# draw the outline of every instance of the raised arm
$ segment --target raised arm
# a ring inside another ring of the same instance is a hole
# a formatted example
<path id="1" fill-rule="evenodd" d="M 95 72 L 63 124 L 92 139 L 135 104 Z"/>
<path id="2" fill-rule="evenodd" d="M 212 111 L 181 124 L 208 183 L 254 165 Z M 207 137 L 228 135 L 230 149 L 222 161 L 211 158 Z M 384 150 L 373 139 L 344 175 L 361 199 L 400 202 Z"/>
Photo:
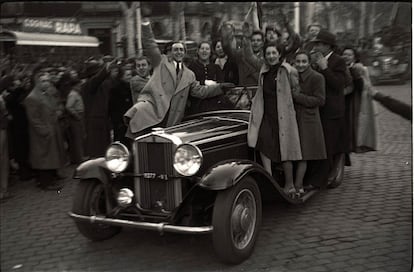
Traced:
<path id="1" fill-rule="evenodd" d="M 234 48 L 232 43 L 234 38 L 233 34 L 233 30 L 232 26 L 228 24 L 224 24 L 221 29 L 221 34 L 223 50 L 227 56 L 228 55 L 231 58 L 239 62 L 240 59 L 242 54 L 241 50 L 239 49 Z"/>
<path id="2" fill-rule="evenodd" d="M 337 58 L 337 63 L 331 67 L 327 66 L 328 67 L 323 67 L 326 69 L 321 69 L 321 72 L 325 77 L 327 88 L 331 90 L 333 92 L 332 95 L 343 95 L 345 85 L 346 69 L 347 69 L 345 61 L 340 57 Z"/>
<path id="3" fill-rule="evenodd" d="M 288 20 L 284 14 L 282 14 L 282 22 L 286 29 L 289 34 L 289 37 L 285 46 L 285 55 L 287 55 L 291 53 L 296 51 L 301 45 L 301 38 L 299 34 L 295 32 Z"/>
<path id="4" fill-rule="evenodd" d="M 108 76 L 108 68 L 109 64 L 103 66 L 100 71 L 91 77 L 87 84 L 89 85 L 87 89 L 86 87 L 86 90 L 90 90 L 92 92 L 97 92 L 99 88 L 98 88 Z"/>
<path id="5" fill-rule="evenodd" d="M 154 68 L 160 64 L 162 57 L 161 58 L 161 53 L 157 44 L 155 41 L 154 35 L 149 21 L 148 19 L 144 18 L 142 24 L 141 23 L 142 33 L 142 39 L 143 49 L 147 51 L 145 52 L 147 53 L 150 60 L 153 68 Z"/>
<path id="6" fill-rule="evenodd" d="M 244 22 L 243 27 L 243 34 L 242 45 L 243 55 L 246 61 L 251 65 L 257 70 L 259 71 L 260 70 L 262 65 L 263 65 L 263 60 L 258 57 L 253 51 L 251 43 L 251 39 L 253 32 L 251 27 L 248 22 Z"/>

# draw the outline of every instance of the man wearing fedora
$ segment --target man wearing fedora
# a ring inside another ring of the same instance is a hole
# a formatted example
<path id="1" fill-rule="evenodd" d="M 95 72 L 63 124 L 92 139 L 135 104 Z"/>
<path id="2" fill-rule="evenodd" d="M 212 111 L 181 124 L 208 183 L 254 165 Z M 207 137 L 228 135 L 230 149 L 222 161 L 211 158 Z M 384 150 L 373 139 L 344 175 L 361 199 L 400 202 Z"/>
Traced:
<path id="1" fill-rule="evenodd" d="M 322 27 L 319 23 L 316 22 L 311 24 L 307 27 L 307 33 L 305 38 L 303 42 L 303 48 L 306 52 L 310 52 L 312 50 L 313 44 L 312 42 L 316 37 L 320 31 L 321 31 Z"/>
<path id="2" fill-rule="evenodd" d="M 334 52 L 336 45 L 336 36 L 330 32 L 325 30 L 321 30 L 312 42 L 313 46 L 311 53 L 311 57 L 317 70 L 324 76 L 326 85 L 326 96 L 325 105 L 320 108 L 320 113 L 325 139 L 327 155 L 327 160 L 321 161 L 317 167 L 317 180 L 312 181 L 312 185 L 324 188 L 325 186 L 332 188 L 338 186 L 343 177 L 344 159 L 344 154 L 346 151 L 346 134 L 344 90 L 347 78 L 347 67 L 343 58 Z"/>

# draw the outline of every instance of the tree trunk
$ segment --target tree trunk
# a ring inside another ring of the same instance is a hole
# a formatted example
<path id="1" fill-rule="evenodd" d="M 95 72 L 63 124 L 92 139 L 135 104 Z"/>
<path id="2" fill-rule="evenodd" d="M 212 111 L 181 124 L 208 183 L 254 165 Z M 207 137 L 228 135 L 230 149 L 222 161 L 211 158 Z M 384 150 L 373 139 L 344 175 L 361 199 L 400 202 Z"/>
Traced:
<path id="1" fill-rule="evenodd" d="M 376 11 L 376 3 L 374 2 L 370 3 L 369 2 L 370 7 L 370 11 L 368 21 L 368 35 L 371 36 L 374 32 L 375 15 Z"/>
<path id="2" fill-rule="evenodd" d="M 297 33 L 305 33 L 304 38 L 307 34 L 307 27 L 311 24 L 316 21 L 316 22 L 321 23 L 319 18 L 314 20 L 315 8 L 315 3 L 313 2 L 300 2 L 301 4 L 300 13 L 302 14 L 301 17 L 303 18 L 300 22 L 300 31 Z"/>
<path id="3" fill-rule="evenodd" d="M 180 39 L 184 41 L 186 40 L 186 34 L 185 19 L 184 8 L 185 2 L 180 2 L 179 5 L 178 15 L 179 23 L 180 35 Z"/>
<path id="4" fill-rule="evenodd" d="M 335 33 L 336 31 L 336 22 L 337 18 L 335 12 L 335 7 L 331 7 L 337 3 L 327 3 L 328 7 L 328 14 L 329 28 L 328 28 L 330 32 Z"/>
<path id="5" fill-rule="evenodd" d="M 252 6 L 253 4 L 252 13 L 251 11 L 253 26 L 253 30 L 260 30 L 260 22 L 258 9 L 257 2 L 253 2 Z"/>
<path id="6" fill-rule="evenodd" d="M 294 29 L 296 33 L 300 33 L 300 2 L 294 2 Z"/>
<path id="7" fill-rule="evenodd" d="M 359 38 L 364 38 L 365 36 L 365 27 L 366 9 L 366 2 L 361 2 L 360 5 L 360 14 L 359 31 Z"/>
<path id="8" fill-rule="evenodd" d="M 127 34 L 127 58 L 134 57 L 136 52 L 135 49 L 135 43 L 134 45 L 135 39 L 135 32 L 134 28 L 135 16 L 136 3 L 132 2 L 130 7 L 127 6 L 129 5 L 125 2 L 120 2 L 121 7 L 125 18 Z"/>
<path id="9" fill-rule="evenodd" d="M 180 39 L 179 23 L 178 9 L 177 5 L 179 4 L 175 2 L 170 2 L 171 7 L 172 15 L 173 40 L 176 41 Z"/>
<path id="10" fill-rule="evenodd" d="M 124 57 L 123 55 L 122 38 L 125 32 L 123 22 L 122 22 L 118 20 L 117 22 L 118 22 L 116 29 L 116 39 L 117 43 L 116 50 L 116 57 Z"/>
<path id="11" fill-rule="evenodd" d="M 140 2 L 137 2 L 136 9 L 136 26 L 137 34 L 136 32 L 137 42 L 137 50 L 138 56 L 142 56 L 143 55 L 141 31 L 141 7 Z"/>

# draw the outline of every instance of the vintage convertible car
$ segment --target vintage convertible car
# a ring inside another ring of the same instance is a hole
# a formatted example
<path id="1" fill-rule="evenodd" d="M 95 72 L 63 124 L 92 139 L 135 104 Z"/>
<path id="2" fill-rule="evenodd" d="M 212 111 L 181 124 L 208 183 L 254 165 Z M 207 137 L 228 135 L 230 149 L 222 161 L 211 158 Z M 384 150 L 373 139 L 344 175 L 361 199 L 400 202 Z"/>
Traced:
<path id="1" fill-rule="evenodd" d="M 247 130 L 250 110 L 239 110 L 214 111 L 191 116 L 178 125 L 166 128 L 154 128 L 151 133 L 136 138 L 130 148 L 118 142 L 111 144 L 107 149 L 105 158 L 98 158 L 84 162 L 77 169 L 74 176 L 79 182 L 74 198 L 72 210 L 69 214 L 75 221 L 80 232 L 91 240 L 102 240 L 110 238 L 118 233 L 122 227 L 128 227 L 165 232 L 200 234 L 211 233 L 214 247 L 219 259 L 227 263 L 237 264 L 243 261 L 251 255 L 259 230 L 262 214 L 262 201 L 266 199 L 276 199 L 295 204 L 303 203 L 318 191 L 312 190 L 299 197 L 293 198 L 285 194 L 283 190 L 284 182 L 283 171 L 275 167 L 274 175 L 270 177 L 258 160 L 260 156 L 247 146 Z M 248 107 L 251 96 L 252 95 L 235 95 L 231 99 L 239 108 Z"/>

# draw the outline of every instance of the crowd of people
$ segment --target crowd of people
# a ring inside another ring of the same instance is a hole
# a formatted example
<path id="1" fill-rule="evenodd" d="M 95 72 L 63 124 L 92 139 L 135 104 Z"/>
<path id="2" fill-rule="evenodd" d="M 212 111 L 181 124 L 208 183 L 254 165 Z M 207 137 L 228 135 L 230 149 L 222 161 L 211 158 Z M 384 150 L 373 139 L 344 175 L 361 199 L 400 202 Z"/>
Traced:
<path id="1" fill-rule="evenodd" d="M 293 197 L 315 187 L 327 187 L 339 174 L 340 164 L 350 165 L 349 152 L 364 152 L 377 149 L 376 130 L 372 100 L 372 90 L 366 68 L 360 65 L 357 50 L 351 46 L 341 49 L 336 46 L 335 35 L 316 24 L 309 26 L 306 38 L 294 32 L 288 21 L 284 20 L 285 31 L 281 32 L 276 27 L 268 26 L 265 31 L 255 30 L 246 22 L 243 26 L 243 35 L 237 37 L 233 25 L 218 23 L 211 36 L 212 41 L 203 41 L 199 44 L 196 58 L 188 61 L 185 44 L 179 41 L 169 43 L 165 48 L 158 48 L 148 19 L 144 18 L 142 24 L 142 40 L 145 56 L 126 59 L 115 58 L 110 56 L 92 57 L 86 61 L 82 70 L 72 65 L 53 67 L 45 62 L 33 66 L 16 69 L 12 67 L 4 72 L 0 81 L 0 159 L 1 199 L 10 197 L 7 187 L 9 169 L 14 170 L 22 181 L 35 178 L 39 187 L 45 190 L 60 190 L 64 184 L 58 170 L 68 164 L 78 164 L 87 159 L 104 156 L 105 150 L 111 141 L 119 141 L 127 145 L 138 135 L 148 132 L 154 126 L 169 126 L 179 123 L 185 115 L 210 110 L 229 109 L 232 105 L 226 96 L 226 90 L 235 86 L 259 86 L 252 101 L 247 144 L 260 152 L 264 168 L 272 175 L 272 164 L 281 163 L 286 177 L 285 192 Z M 312 182 L 304 186 L 303 181 L 305 175 L 310 175 Z"/>

